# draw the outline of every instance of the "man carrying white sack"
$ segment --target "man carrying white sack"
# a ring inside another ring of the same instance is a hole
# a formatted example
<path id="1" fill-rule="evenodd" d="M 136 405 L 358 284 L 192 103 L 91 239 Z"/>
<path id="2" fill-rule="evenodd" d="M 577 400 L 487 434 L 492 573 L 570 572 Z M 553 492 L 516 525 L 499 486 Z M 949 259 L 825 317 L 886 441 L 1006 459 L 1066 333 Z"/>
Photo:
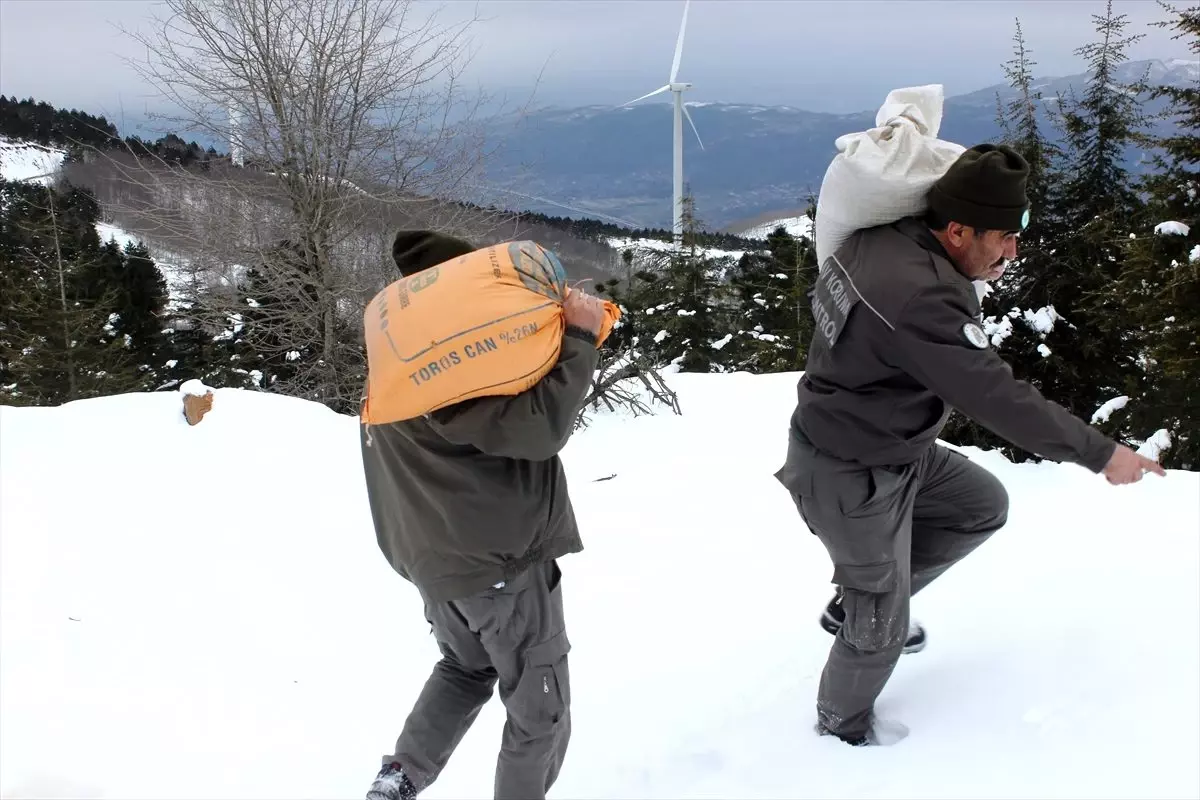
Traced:
<path id="1" fill-rule="evenodd" d="M 811 299 L 816 326 L 791 423 L 786 464 L 775 475 L 791 493 L 803 520 L 829 551 L 837 592 L 820 621 L 835 638 L 818 688 L 817 730 L 855 746 L 892 743 L 908 733 L 903 724 L 876 719 L 873 708 L 902 653 L 923 649 L 926 632 L 909 618 L 909 599 L 1006 524 L 1009 500 L 1004 486 L 989 472 L 936 441 L 953 408 L 1023 449 L 1053 460 L 1077 463 L 1115 484 L 1135 483 L 1148 471 L 1165 474 L 1158 464 L 1109 439 L 1012 375 L 1011 369 L 989 345 L 972 280 L 996 280 L 1016 255 L 1017 237 L 1028 223 L 1029 207 L 1025 192 L 1028 164 L 1012 148 L 985 144 L 966 150 L 930 190 L 927 215 L 854 232 L 823 265 Z"/>
<path id="2" fill-rule="evenodd" d="M 516 396 L 487 396 L 467 400 L 410 420 L 373 426 L 360 440 L 368 496 L 379 547 L 397 573 L 417 586 L 441 655 L 368 793 L 367 800 L 410 800 L 434 782 L 496 688 L 508 713 L 495 773 L 495 798 L 543 798 L 559 775 L 571 734 L 568 651 L 558 558 L 583 549 L 559 453 L 568 440 L 592 382 L 598 359 L 596 340 L 605 314 L 600 300 L 575 289 L 563 304 L 565 328 L 557 364 L 537 384 Z M 394 242 L 393 257 L 402 275 L 409 276 L 475 250 L 468 242 L 427 231 L 401 231 Z"/>

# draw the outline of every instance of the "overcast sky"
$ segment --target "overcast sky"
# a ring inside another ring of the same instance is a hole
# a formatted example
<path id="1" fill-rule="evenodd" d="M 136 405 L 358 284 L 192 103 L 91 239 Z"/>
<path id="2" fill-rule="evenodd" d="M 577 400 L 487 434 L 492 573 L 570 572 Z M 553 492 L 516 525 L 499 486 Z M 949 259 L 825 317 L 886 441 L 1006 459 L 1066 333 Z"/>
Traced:
<path id="1" fill-rule="evenodd" d="M 1092 15 L 1105 12 L 1100 0 L 692 0 L 679 79 L 695 83 L 687 100 L 789 105 L 812 110 L 843 112 L 874 109 L 892 87 L 939 82 L 951 96 L 1003 81 L 1000 63 L 1011 56 L 1014 18 L 1019 17 L 1040 76 L 1083 72 L 1082 62 L 1072 51 L 1092 38 Z M 554 105 L 619 104 L 658 87 L 667 81 L 683 7 L 680 0 L 454 0 L 444 7 L 442 19 L 463 19 L 477 13 L 486 18 L 474 30 L 474 60 L 469 76 L 488 90 L 506 92 L 512 100 L 527 95 L 540 71 L 544 73 L 535 100 Z M 147 109 L 149 92 L 122 59 L 139 55 L 137 48 L 116 26 L 140 28 L 157 4 L 151 0 L 0 0 L 0 92 L 106 115 L 120 126 L 121 111 L 138 116 Z M 1117 0 L 1113 7 L 1131 20 L 1129 32 L 1146 34 L 1130 51 L 1131 58 L 1188 57 L 1185 45 L 1147 24 L 1165 16 L 1153 0 Z"/>

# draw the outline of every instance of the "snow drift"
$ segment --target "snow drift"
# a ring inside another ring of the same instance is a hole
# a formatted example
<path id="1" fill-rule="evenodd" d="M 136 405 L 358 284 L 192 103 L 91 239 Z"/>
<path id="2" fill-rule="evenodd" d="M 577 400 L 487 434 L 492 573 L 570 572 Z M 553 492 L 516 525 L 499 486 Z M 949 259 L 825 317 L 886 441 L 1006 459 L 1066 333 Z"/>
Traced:
<path id="1" fill-rule="evenodd" d="M 1005 481 L 1013 503 L 1009 526 L 916 599 L 913 613 L 929 628 L 929 648 L 903 658 L 880 703 L 881 714 L 904 721 L 913 732 L 895 747 L 859 750 L 813 734 L 815 689 L 831 641 L 815 621 L 831 590 L 829 560 L 771 474 L 782 463 L 796 375 L 672 375 L 684 416 L 598 417 L 563 453 L 587 549 L 562 561 L 572 657 L 575 735 L 554 797 L 1179 797 L 1197 797 L 1200 699 L 1200 475 L 1178 472 L 1119 489 L 1075 466 L 1009 464 L 993 452 L 964 451 Z M 392 572 L 377 550 L 362 481 L 355 420 L 304 401 L 248 391 L 217 390 L 212 411 L 194 428 L 183 420 L 180 394 L 123 395 L 46 408 L 0 408 L 0 789 L 2 797 L 217 798 L 362 797 L 438 654 L 414 590 Z M 427 798 L 489 797 L 504 709 L 493 698 Z"/>

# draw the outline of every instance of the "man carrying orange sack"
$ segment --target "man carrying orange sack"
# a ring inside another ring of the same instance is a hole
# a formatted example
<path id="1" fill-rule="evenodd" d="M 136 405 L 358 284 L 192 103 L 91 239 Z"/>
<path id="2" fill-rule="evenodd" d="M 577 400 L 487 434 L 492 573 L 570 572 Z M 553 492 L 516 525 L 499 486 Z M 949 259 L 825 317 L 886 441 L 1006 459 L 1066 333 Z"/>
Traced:
<path id="1" fill-rule="evenodd" d="M 601 301 L 576 289 L 563 302 L 565 329 L 556 366 L 533 387 L 517 395 L 477 397 L 401 422 L 362 427 L 361 448 L 368 494 L 379 546 L 395 570 L 417 587 L 442 654 L 367 795 L 368 800 L 410 800 L 434 782 L 497 685 L 508 715 L 495 774 L 495 798 L 543 798 L 558 777 L 571 733 L 567 638 L 557 558 L 583 550 L 559 453 L 571 435 L 598 363 L 597 339 L 605 314 Z M 468 242 L 426 231 L 402 231 L 396 237 L 392 255 L 402 275 L 408 276 L 476 250 Z"/>

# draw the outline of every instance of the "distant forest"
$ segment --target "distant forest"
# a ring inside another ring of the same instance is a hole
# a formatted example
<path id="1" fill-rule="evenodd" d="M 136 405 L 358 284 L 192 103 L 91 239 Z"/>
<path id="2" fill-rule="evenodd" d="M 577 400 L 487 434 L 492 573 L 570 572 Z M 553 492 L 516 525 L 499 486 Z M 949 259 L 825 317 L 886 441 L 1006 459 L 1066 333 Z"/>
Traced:
<path id="1" fill-rule="evenodd" d="M 138 157 L 155 157 L 174 164 L 207 168 L 214 159 L 228 159 L 227 154 L 220 154 L 212 147 L 205 149 L 195 142 L 186 142 L 174 133 L 170 133 L 152 142 L 133 135 L 122 138 L 116 127 L 103 116 L 96 116 L 74 109 L 66 110 L 29 98 L 22 100 L 0 95 L 0 135 L 64 149 L 72 160 L 82 160 L 84 150 L 91 148 L 102 150 L 128 150 Z"/>

